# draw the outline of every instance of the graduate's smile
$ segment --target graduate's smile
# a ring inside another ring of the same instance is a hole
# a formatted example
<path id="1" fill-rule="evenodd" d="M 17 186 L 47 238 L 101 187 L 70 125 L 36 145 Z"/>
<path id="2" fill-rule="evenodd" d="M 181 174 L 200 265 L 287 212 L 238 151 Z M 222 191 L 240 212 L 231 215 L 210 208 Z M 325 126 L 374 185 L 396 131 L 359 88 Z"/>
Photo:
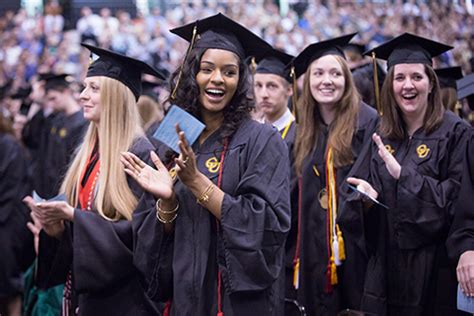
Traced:
<path id="1" fill-rule="evenodd" d="M 227 106 L 234 95 L 239 81 L 239 60 L 238 56 L 231 52 L 226 50 L 216 49 L 207 49 L 202 56 L 200 64 L 200 69 L 195 78 L 200 90 L 199 100 L 204 110 L 212 112 L 220 112 Z"/>
<path id="2" fill-rule="evenodd" d="M 423 64 L 396 64 L 394 69 L 393 86 L 393 90 L 396 102 L 404 114 L 424 115 L 425 110 L 427 106 L 428 98 L 431 88 L 431 86 Z"/>
<path id="3" fill-rule="evenodd" d="M 325 106 L 325 105 L 332 106 L 336 104 L 342 97 L 345 89 L 345 76 L 344 78 L 342 67 L 334 56 L 330 55 L 326 55 L 314 60 L 310 66 L 310 82 L 311 94 L 318 104 Z"/>

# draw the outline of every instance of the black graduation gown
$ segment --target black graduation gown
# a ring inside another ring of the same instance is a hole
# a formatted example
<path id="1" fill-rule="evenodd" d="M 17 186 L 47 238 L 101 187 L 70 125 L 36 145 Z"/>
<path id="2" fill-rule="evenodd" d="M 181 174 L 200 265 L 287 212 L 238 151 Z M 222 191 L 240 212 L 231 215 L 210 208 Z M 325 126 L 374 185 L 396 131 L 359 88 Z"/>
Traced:
<path id="1" fill-rule="evenodd" d="M 82 110 L 68 116 L 62 115 L 61 120 L 57 122 L 55 128 L 52 128 L 48 139 L 47 154 L 46 153 L 47 159 L 44 163 L 46 168 L 46 174 L 49 185 L 44 198 L 51 198 L 55 196 L 59 193 L 60 186 L 70 163 L 73 158 L 74 152 L 83 139 L 85 133 L 89 124 L 84 118 Z"/>
<path id="2" fill-rule="evenodd" d="M 293 262 L 298 230 L 298 180 L 292 181 L 291 199 L 292 207 L 292 230 L 287 242 L 286 265 L 287 269 L 286 284 L 286 298 L 296 298 L 299 304 L 304 306 L 308 315 L 335 315 L 344 308 L 358 309 L 360 301 L 360 291 L 363 281 L 363 272 L 365 272 L 366 255 L 355 245 L 356 241 L 352 239 L 349 228 L 339 222 L 344 238 L 347 259 L 337 269 L 339 281 L 330 294 L 325 292 L 326 278 L 326 273 L 328 262 L 327 229 L 327 211 L 321 207 L 318 198 L 319 192 L 326 187 L 326 162 L 325 153 L 327 144 L 328 128 L 324 126 L 317 143 L 317 148 L 304 159 L 302 169 L 302 201 L 300 231 L 300 264 L 299 287 L 295 294 L 293 284 Z M 375 110 L 362 102 L 358 116 L 358 124 L 352 140 L 352 149 L 354 160 L 356 160 L 365 143 L 369 142 L 378 121 L 378 116 Z M 336 181 L 338 188 L 344 181 L 352 165 L 336 169 Z M 314 173 L 313 166 L 318 170 L 319 176 Z"/>
<path id="3" fill-rule="evenodd" d="M 50 157 L 51 135 L 56 133 L 62 121 L 62 114 L 58 113 L 52 113 L 48 116 L 44 116 L 44 111 L 39 111 L 30 121 L 26 123 L 22 133 L 22 139 L 25 145 L 28 149 L 32 160 L 29 168 L 32 178 L 33 189 L 37 191 L 40 196 L 46 198 L 50 198 L 54 196 L 53 189 L 53 185 L 50 180 L 52 177 L 48 174 L 52 171 L 56 174 L 55 169 L 50 167 Z"/>
<path id="4" fill-rule="evenodd" d="M 15 295 L 21 293 L 23 289 L 23 280 L 22 273 L 32 262 L 35 256 L 32 235 L 26 226 L 29 218 L 29 212 L 21 200 L 28 194 L 29 188 L 29 184 L 27 170 L 27 162 L 26 153 L 11 135 L 0 133 L 0 241 L 0 253 L 2 257 L 0 261 L 0 298 Z"/>
<path id="5" fill-rule="evenodd" d="M 116 222 L 105 220 L 95 212 L 76 209 L 74 213 L 74 223 L 68 226 L 60 240 L 48 236 L 42 231 L 40 238 L 37 277 L 37 285 L 41 288 L 49 287 L 65 282 L 68 273 L 72 268 L 72 283 L 74 288 L 72 301 L 77 303 L 79 315 L 154 315 L 158 314 L 150 300 L 145 295 L 144 285 L 137 270 L 133 264 L 133 251 L 135 242 L 132 231 L 132 221 L 121 220 Z M 155 202 L 152 196 L 142 191 L 136 183 L 129 178 L 129 185 L 136 196 L 140 198 L 135 212 L 147 212 L 154 207 Z M 129 150 L 145 161 L 149 162 L 149 153 L 153 148 L 146 138 L 138 138 Z"/>
<path id="6" fill-rule="evenodd" d="M 365 234 L 371 258 L 368 265 L 363 298 L 363 310 L 380 315 L 455 315 L 456 284 L 454 270 L 449 266 L 444 245 L 452 218 L 452 205 L 458 193 L 462 171 L 462 158 L 468 126 L 451 112 L 446 112 L 440 127 L 428 135 L 422 130 L 416 131 L 412 137 L 400 141 L 387 139 L 383 139 L 384 144 L 392 150 L 394 156 L 401 165 L 401 173 L 398 181 L 390 176 L 383 161 L 378 154 L 377 146 L 372 141 L 361 163 L 354 167 L 352 175 L 367 180 L 379 194 L 379 200 L 388 206 L 388 210 L 375 205 L 366 213 L 362 212 L 358 201 L 348 202 L 344 211 L 351 217 L 365 217 L 366 227 Z"/>
<path id="7" fill-rule="evenodd" d="M 463 162 L 463 175 L 460 192 L 457 202 L 454 207 L 454 217 L 449 236 L 446 243 L 449 257 L 455 265 L 453 268 L 456 267 L 460 257 L 464 252 L 474 250 L 474 194 L 474 133 L 472 129 L 470 131 L 470 137 L 464 157 Z"/>
<path id="8" fill-rule="evenodd" d="M 231 139 L 225 154 L 221 188 L 226 193 L 222 203 L 220 229 L 216 231 L 216 219 L 209 211 L 197 204 L 195 196 L 180 182 L 176 182 L 175 189 L 180 205 L 174 231 L 173 274 L 173 287 L 171 315 L 191 315 L 204 316 L 217 314 L 217 265 L 222 274 L 222 306 L 224 315 L 280 315 L 283 310 L 283 291 L 284 271 L 283 266 L 284 244 L 290 224 L 289 187 L 289 161 L 287 151 L 279 133 L 271 127 L 248 119 L 243 122 Z M 220 161 L 224 146 L 218 130 L 201 145 L 196 143 L 193 148 L 197 156 L 197 167 L 217 185 L 219 170 L 206 167 L 206 161 Z M 156 261 L 140 266 L 153 269 L 143 272 L 152 277 L 150 288 L 156 289 L 165 284 L 163 260 L 143 257 L 139 261 L 154 259 Z M 149 239 L 160 235 L 153 231 L 160 228 L 161 224 L 155 219 L 144 223 L 138 237 L 138 243 L 145 242 L 151 243 Z M 157 253 L 159 249 L 142 249 L 148 253 Z"/>

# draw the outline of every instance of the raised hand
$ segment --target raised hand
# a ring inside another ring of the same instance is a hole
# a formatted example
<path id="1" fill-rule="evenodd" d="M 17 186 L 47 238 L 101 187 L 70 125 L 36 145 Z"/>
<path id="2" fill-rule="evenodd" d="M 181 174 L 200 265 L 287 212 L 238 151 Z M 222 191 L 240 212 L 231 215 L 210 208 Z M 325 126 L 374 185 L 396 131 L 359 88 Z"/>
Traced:
<path id="1" fill-rule="evenodd" d="M 121 161 L 124 166 L 125 172 L 130 176 L 146 191 L 152 193 L 156 198 L 169 199 L 173 196 L 173 181 L 167 169 L 163 164 L 155 152 L 151 151 L 150 154 L 151 159 L 157 168 L 155 169 L 145 163 L 133 153 L 127 152 L 122 153 Z"/>
<path id="2" fill-rule="evenodd" d="M 379 155 L 385 163 L 385 165 L 390 175 L 394 178 L 398 180 L 400 176 L 401 171 L 401 167 L 397 160 L 395 158 L 387 149 L 383 143 L 380 137 L 380 136 L 375 133 L 372 136 L 373 141 L 375 142 L 378 148 L 378 153 Z"/>
<path id="3" fill-rule="evenodd" d="M 192 181 L 196 179 L 199 171 L 196 166 L 196 157 L 191 147 L 188 143 L 186 139 L 185 134 L 179 127 L 179 125 L 176 125 L 176 132 L 178 133 L 179 139 L 178 145 L 180 149 L 181 153 L 179 157 L 175 158 L 175 162 L 178 167 L 177 169 L 177 174 L 179 178 L 185 185 L 189 186 Z"/>

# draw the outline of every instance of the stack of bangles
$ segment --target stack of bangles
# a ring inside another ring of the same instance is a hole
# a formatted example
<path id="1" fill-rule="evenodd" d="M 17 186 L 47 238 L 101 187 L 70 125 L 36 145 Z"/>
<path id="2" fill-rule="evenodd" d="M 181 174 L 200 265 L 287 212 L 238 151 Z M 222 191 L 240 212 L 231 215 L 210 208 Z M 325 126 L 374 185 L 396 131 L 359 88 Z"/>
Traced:
<path id="1" fill-rule="evenodd" d="M 177 202 L 175 207 L 174 208 L 170 210 L 166 210 L 166 211 L 161 208 L 161 199 L 158 199 L 156 203 L 156 216 L 158 220 L 162 223 L 167 224 L 172 223 L 177 217 L 177 211 L 179 207 L 179 202 Z M 170 214 L 174 214 L 171 219 L 167 220 L 162 218 L 162 215 L 172 215 Z"/>

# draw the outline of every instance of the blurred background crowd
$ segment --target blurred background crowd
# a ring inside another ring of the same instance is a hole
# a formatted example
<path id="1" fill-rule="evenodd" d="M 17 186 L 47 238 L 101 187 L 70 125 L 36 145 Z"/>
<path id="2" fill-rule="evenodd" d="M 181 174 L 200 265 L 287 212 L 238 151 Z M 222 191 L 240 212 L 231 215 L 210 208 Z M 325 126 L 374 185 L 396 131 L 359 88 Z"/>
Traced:
<path id="1" fill-rule="evenodd" d="M 273 0 L 255 1 L 180 1 L 170 1 L 166 4 L 135 11 L 132 15 L 128 10 L 112 10 L 106 7 L 96 8 L 83 7 L 77 17 L 65 16 L 60 2 L 50 1 L 45 4 L 42 11 L 34 14 L 28 13 L 26 9 L 5 12 L 0 18 L 0 87 L 12 80 L 9 90 L 15 91 L 26 84 L 34 74 L 44 72 L 69 73 L 81 80 L 89 61 L 87 53 L 81 54 L 79 43 L 87 40 L 148 62 L 163 70 L 172 71 L 177 67 L 187 47 L 186 42 L 171 34 L 168 30 L 184 23 L 221 11 L 249 28 L 273 45 L 295 55 L 310 43 L 343 34 L 358 31 L 360 35 L 353 41 L 363 43 L 369 48 L 403 32 L 415 33 L 455 47 L 440 66 L 461 65 L 465 75 L 472 72 L 474 40 L 474 18 L 470 1 L 420 1 L 414 0 L 376 1 L 291 1 L 283 4 Z"/>

